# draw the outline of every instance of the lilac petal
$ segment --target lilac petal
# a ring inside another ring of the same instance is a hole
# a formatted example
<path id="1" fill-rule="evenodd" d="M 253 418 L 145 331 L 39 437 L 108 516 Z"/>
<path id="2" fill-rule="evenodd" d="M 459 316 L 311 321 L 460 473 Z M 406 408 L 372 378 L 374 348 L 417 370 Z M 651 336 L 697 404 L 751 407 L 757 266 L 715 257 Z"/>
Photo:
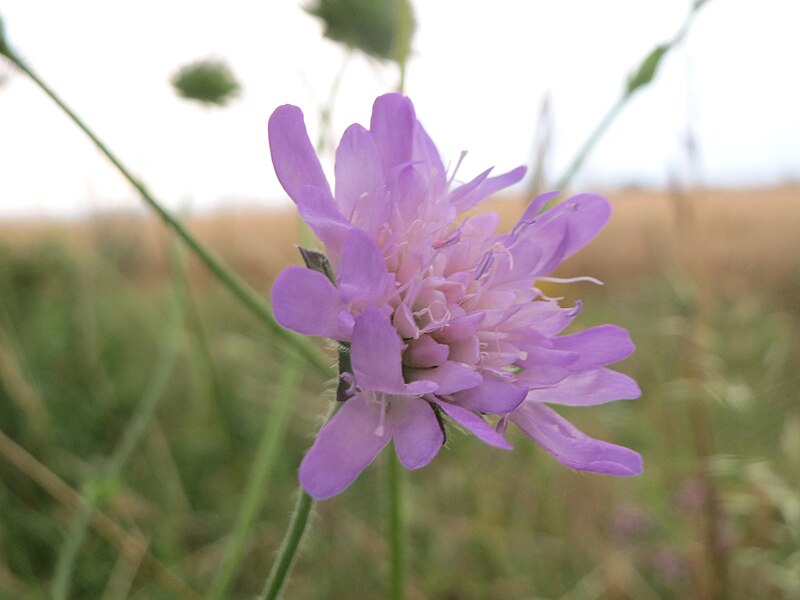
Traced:
<path id="1" fill-rule="evenodd" d="M 415 381 L 420 380 L 432 381 L 439 385 L 436 394 L 450 394 L 475 387 L 481 384 L 483 377 L 471 367 L 463 364 L 451 361 L 447 361 L 437 367 L 429 369 L 408 369 L 408 374 L 409 378 Z"/>
<path id="2" fill-rule="evenodd" d="M 373 108 L 370 125 L 370 131 L 375 141 L 376 146 L 385 173 L 389 173 L 398 165 L 409 162 L 412 156 L 413 133 L 416 121 L 413 105 L 408 98 L 400 94 L 393 93 L 383 95 L 376 99 Z"/>
<path id="3" fill-rule="evenodd" d="M 445 168 L 438 151 L 433 142 L 421 125 L 417 122 L 414 131 L 412 161 L 416 163 L 421 162 L 424 167 L 423 172 L 428 179 L 432 188 L 432 192 L 436 198 L 443 192 L 446 186 Z"/>
<path id="4" fill-rule="evenodd" d="M 600 404 L 623 399 L 635 399 L 641 395 L 640 389 L 635 381 L 626 375 L 609 369 L 602 368 L 593 370 L 575 373 L 564 379 L 554 387 L 548 388 L 531 390 L 527 396 L 527 400 L 537 403 L 550 403 L 574 406 L 586 406 Z"/>
<path id="5" fill-rule="evenodd" d="M 612 325 L 600 325 L 575 334 L 554 338 L 553 342 L 556 349 L 578 353 L 579 359 L 568 366 L 572 371 L 579 371 L 593 369 L 622 360 L 634 352 L 634 346 L 627 331 L 620 327 Z"/>
<path id="6" fill-rule="evenodd" d="M 547 202 L 560 195 L 561 191 L 551 191 L 539 195 L 533 199 L 526 209 L 516 225 L 514 229 L 516 229 L 521 225 L 526 224 L 530 224 L 536 221 L 538 215 L 542 208 Z"/>
<path id="7" fill-rule="evenodd" d="M 500 448 L 509 450 L 513 448 L 511 444 L 507 442 L 503 435 L 483 420 L 480 416 L 469 410 L 446 402 L 437 403 L 448 416 L 475 435 L 480 440 L 490 445 Z"/>
<path id="8" fill-rule="evenodd" d="M 492 277 L 492 284 L 496 286 L 511 282 L 517 282 L 524 280 L 529 282 L 533 280 L 537 271 L 537 266 L 542 263 L 543 253 L 543 248 L 530 239 L 520 239 L 506 253 L 498 254 Z"/>
<path id="9" fill-rule="evenodd" d="M 323 426 L 311 448 L 301 463 L 299 476 L 302 487 L 315 499 L 326 499 L 339 493 L 349 486 L 387 444 L 391 436 L 388 429 L 380 427 L 381 408 L 379 404 L 368 399 L 362 395 L 356 395 L 346 401 L 338 412 Z"/>
<path id="10" fill-rule="evenodd" d="M 341 314 L 346 308 L 340 298 L 338 290 L 333 286 L 326 276 L 319 272 L 291 265 L 279 275 L 272 287 L 272 302 L 275 318 L 281 326 L 304 334 L 342 340 L 349 340 L 351 328 L 347 326 L 347 321 Z"/>
<path id="11" fill-rule="evenodd" d="M 536 232 L 536 237 L 543 235 L 547 225 L 559 221 L 563 221 L 567 229 L 566 236 L 568 240 L 564 253 L 564 258 L 569 257 L 591 241 L 602 229 L 609 220 L 611 209 L 609 202 L 603 197 L 592 194 L 581 194 L 566 200 L 549 211 L 542 214 L 540 219 L 542 232 Z M 538 223 L 528 229 L 538 229 Z"/>
<path id="12" fill-rule="evenodd" d="M 354 228 L 347 233 L 343 243 L 340 265 L 337 275 L 337 281 L 345 303 L 357 299 L 366 304 L 378 301 L 385 292 L 385 285 L 388 275 L 383 256 L 371 238 L 361 230 Z"/>
<path id="13" fill-rule="evenodd" d="M 451 192 L 449 196 L 450 202 L 455 205 L 459 206 L 460 201 L 468 202 L 474 191 L 486 180 L 493 169 L 491 166 L 490 168 L 481 173 L 472 180 L 458 187 Z"/>
<path id="14" fill-rule="evenodd" d="M 294 198 L 301 218 L 305 221 L 330 252 L 329 258 L 336 262 L 346 235 L 353 227 L 340 213 L 334 203 L 329 192 L 312 186 L 305 186 L 300 189 Z"/>
<path id="15" fill-rule="evenodd" d="M 370 216 L 375 210 L 377 205 L 386 204 L 386 184 L 384 180 L 380 157 L 371 133 L 359 125 L 355 124 L 347 128 L 336 151 L 336 164 L 334 169 L 336 174 L 336 202 L 341 212 L 351 222 L 365 229 L 370 229 Z"/>
<path id="16" fill-rule="evenodd" d="M 449 358 L 454 361 L 472 365 L 477 364 L 480 359 L 480 341 L 477 335 L 465 340 L 449 344 Z"/>
<path id="17" fill-rule="evenodd" d="M 525 387 L 519 386 L 495 376 L 484 373 L 482 383 L 473 388 L 453 394 L 453 403 L 465 408 L 479 412 L 503 414 L 513 411 L 524 399 L 529 390 Z"/>
<path id="18" fill-rule="evenodd" d="M 566 258 L 570 242 L 568 224 L 564 219 L 555 219 L 540 226 L 532 226 L 523 232 L 522 237 L 534 241 L 539 248 L 540 260 L 530 271 L 531 275 L 538 277 L 546 276 L 556 269 L 561 262 Z"/>
<path id="19" fill-rule="evenodd" d="M 459 194 L 456 199 L 451 201 L 458 211 L 460 213 L 467 210 L 484 199 L 500 190 L 510 186 L 516 183 L 522 179 L 526 172 L 526 167 L 521 166 L 504 174 L 494 177 L 484 179 L 480 184 L 476 186 L 467 193 Z M 453 191 L 453 195 L 456 195 L 460 188 Z"/>
<path id="20" fill-rule="evenodd" d="M 589 437 L 550 408 L 536 403 L 526 402 L 510 415 L 510 419 L 549 453 L 560 462 L 573 469 L 611 475 L 626 476 L 639 475 L 642 471 L 642 460 L 639 454 L 629 449 Z"/>
<path id="21" fill-rule="evenodd" d="M 446 361 L 450 350 L 447 345 L 437 343 L 433 338 L 428 335 L 424 335 L 417 339 L 409 342 L 404 354 L 404 363 L 408 366 L 418 368 L 431 368 L 440 365 Z"/>
<path id="22" fill-rule="evenodd" d="M 352 336 L 351 351 L 351 361 L 356 379 L 356 383 L 362 390 L 371 390 L 394 394 L 420 395 L 434 391 L 438 386 L 434 383 L 419 380 L 408 385 L 403 381 L 401 358 L 403 344 L 397 333 L 391 324 L 387 315 L 377 308 L 368 307 L 356 318 Z"/>
<path id="23" fill-rule="evenodd" d="M 419 398 L 409 397 L 392 397 L 386 416 L 387 427 L 391 430 L 396 451 L 401 463 L 408 469 L 415 469 L 425 466 L 435 457 L 444 442 L 444 435 L 431 405 L 426 401 Z"/>
<path id="24" fill-rule="evenodd" d="M 438 330 L 433 334 L 436 340 L 443 343 L 449 343 L 463 341 L 475 335 L 479 326 L 486 316 L 485 313 L 477 312 L 452 319 L 448 322 L 446 327 Z"/>
<path id="25" fill-rule="evenodd" d="M 268 128 L 269 142 L 273 164 L 279 181 L 291 198 L 297 201 L 296 197 L 304 186 L 316 187 L 331 196 L 330 188 L 315 151 L 309 139 L 305 126 L 302 112 L 298 107 L 291 105 L 282 105 L 275 110 L 269 120 Z"/>

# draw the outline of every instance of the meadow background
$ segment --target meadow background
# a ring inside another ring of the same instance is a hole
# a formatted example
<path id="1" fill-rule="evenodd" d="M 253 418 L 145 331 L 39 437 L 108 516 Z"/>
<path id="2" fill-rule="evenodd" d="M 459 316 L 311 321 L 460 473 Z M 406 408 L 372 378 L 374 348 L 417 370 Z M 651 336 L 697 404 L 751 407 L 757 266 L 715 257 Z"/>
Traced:
<path id="1" fill-rule="evenodd" d="M 602 287 L 586 282 L 545 288 L 547 293 L 585 301 L 577 329 L 612 322 L 630 330 L 637 353 L 616 367 L 638 379 L 642 399 L 564 413 L 588 434 L 637 449 L 644 456 L 645 474 L 635 478 L 611 478 L 569 471 L 514 429 L 508 432 L 515 451 L 497 451 L 451 427 L 446 448 L 426 469 L 405 474 L 409 600 L 796 599 L 800 594 L 800 183 L 774 183 L 758 187 L 698 186 L 689 155 L 685 173 L 671 173 L 669 186 L 591 188 L 608 196 L 614 208 L 611 223 L 591 245 L 562 265 L 556 276 L 592 275 L 606 282 Z M 254 598 L 262 588 L 285 531 L 297 488 L 296 471 L 332 399 L 332 381 L 321 381 L 270 329 L 248 312 L 156 218 L 137 210 L 111 210 L 60 220 L 33 216 L 0 220 L 0 599 L 192 599 L 214 596 L 233 541 L 244 543 L 242 556 L 230 570 L 230 599 Z M 316 504 L 309 534 L 283 597 L 295 599 L 384 598 L 389 560 L 385 454 L 338 497 Z M 180 214 L 190 231 L 216 252 L 264 298 L 282 267 L 300 263 L 295 244 L 310 242 L 295 213 L 288 209 L 221 208 Z M 531 195 L 492 198 L 484 209 L 497 211 L 510 229 Z M 336 355 L 320 341 L 319 346 L 333 368 Z M 255 516 L 244 528 L 237 524 L 243 511 Z M 549 147 L 540 145 L 539 166 Z"/>
<path id="2" fill-rule="evenodd" d="M 451 429 L 446 451 L 427 468 L 408 475 L 410 598 L 474 599 L 483 598 L 796 598 L 800 592 L 800 408 L 798 401 L 800 350 L 800 186 L 788 185 L 770 190 L 611 191 L 614 219 L 592 246 L 563 265 L 562 276 L 590 273 L 607 282 L 603 288 L 584 283 L 560 287 L 586 301 L 580 327 L 609 322 L 629 328 L 638 351 L 620 367 L 641 382 L 643 398 L 570 414 L 588 433 L 636 448 L 644 455 L 646 472 L 639 478 L 615 479 L 570 472 L 514 430 L 515 451 L 505 454 Z M 155 557 L 196 590 L 204 590 L 215 573 L 242 500 L 260 437 L 273 418 L 288 354 L 190 257 L 177 261 L 175 245 L 160 225 L 148 217 L 114 214 L 75 223 L 9 222 L 0 225 L 0 418 L 4 441 L 0 446 L 0 595 L 7 598 L 46 598 L 58 550 L 75 515 L 74 492 L 97 494 L 100 510 L 128 536 L 117 538 L 97 523 L 79 550 L 72 598 L 169 598 L 140 556 Z M 382 460 L 344 494 L 318 504 L 307 543 L 286 592 L 286 598 L 381 598 L 386 561 Z M 329 399 L 328 384 L 301 375 L 278 460 L 247 546 L 246 561 L 233 598 L 256 595 L 283 534 L 296 484 L 296 469 Z M 191 228 L 263 294 L 282 267 L 293 262 L 297 217 L 289 211 L 220 214 L 189 219 Z M 143 439 L 118 479 L 103 478 L 103 468 L 138 405 L 154 394 L 163 396 Z M 490 204 L 510 224 L 522 208 L 522 199 L 504 198 Z M 7 437 L 26 450 L 36 462 L 15 462 Z M 125 546 L 129 538 L 140 543 L 133 552 Z"/>

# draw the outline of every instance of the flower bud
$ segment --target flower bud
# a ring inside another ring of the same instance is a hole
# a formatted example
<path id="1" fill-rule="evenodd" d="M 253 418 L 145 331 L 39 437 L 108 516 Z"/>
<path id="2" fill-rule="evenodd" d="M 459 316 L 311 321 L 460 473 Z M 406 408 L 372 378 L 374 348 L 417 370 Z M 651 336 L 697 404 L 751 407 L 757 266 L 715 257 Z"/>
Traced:
<path id="1" fill-rule="evenodd" d="M 348 47 L 357 49 L 370 56 L 383 60 L 390 60 L 400 64 L 404 63 L 410 51 L 410 43 L 415 26 L 413 12 L 408 0 L 317 0 L 305 10 L 323 21 L 325 25 L 324 36 Z"/>
<path id="2" fill-rule="evenodd" d="M 223 106 L 240 92 L 241 88 L 227 64 L 222 61 L 208 60 L 201 60 L 182 67 L 172 78 L 172 83 L 176 91 L 180 96 L 206 104 L 211 104 Z"/>

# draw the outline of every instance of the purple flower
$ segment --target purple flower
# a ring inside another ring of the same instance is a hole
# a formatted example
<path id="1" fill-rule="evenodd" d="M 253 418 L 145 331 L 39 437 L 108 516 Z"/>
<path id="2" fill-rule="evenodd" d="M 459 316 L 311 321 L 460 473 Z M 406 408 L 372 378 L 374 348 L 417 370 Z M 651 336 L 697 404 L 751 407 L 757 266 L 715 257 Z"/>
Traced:
<path id="1" fill-rule="evenodd" d="M 536 197 L 509 234 L 496 234 L 497 215 L 489 213 L 463 218 L 463 213 L 491 194 L 522 179 L 524 167 L 491 177 L 491 168 L 463 185 L 453 185 L 458 166 L 448 175 L 436 149 L 415 116 L 411 102 L 403 95 L 389 94 L 375 100 L 369 131 L 356 123 L 346 130 L 336 153 L 334 191 L 330 187 L 308 137 L 300 109 L 287 105 L 277 108 L 269 122 L 270 147 L 277 177 L 325 248 L 336 283 L 320 272 L 291 266 L 276 279 L 271 296 L 278 323 L 300 333 L 338 340 L 349 352 L 351 370 L 342 374 L 350 397 L 322 429 L 300 467 L 300 483 L 314 498 L 327 498 L 344 490 L 392 439 L 401 464 L 414 470 L 433 459 L 444 441 L 443 419 L 451 420 L 492 446 L 511 449 L 503 434 L 508 422 L 513 422 L 559 461 L 575 469 L 615 475 L 640 474 L 642 458 L 632 450 L 587 437 L 547 405 L 587 406 L 641 395 L 633 379 L 604 367 L 628 356 L 634 348 L 625 330 L 609 324 L 561 336 L 580 311 L 580 305 L 563 307 L 534 287 L 537 281 L 546 280 L 560 262 L 587 244 L 606 224 L 611 210 L 605 198 L 588 194 L 576 196 L 539 215 L 543 205 L 557 193 Z"/>

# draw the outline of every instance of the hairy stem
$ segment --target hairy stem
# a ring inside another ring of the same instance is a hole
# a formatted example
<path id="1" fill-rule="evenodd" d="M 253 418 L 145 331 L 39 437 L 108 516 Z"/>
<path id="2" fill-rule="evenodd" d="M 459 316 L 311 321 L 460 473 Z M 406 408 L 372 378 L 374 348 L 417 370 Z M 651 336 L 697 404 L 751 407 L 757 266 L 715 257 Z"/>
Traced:
<path id="1" fill-rule="evenodd" d="M 298 550 L 306 531 L 311 510 L 314 503 L 313 498 L 301 489 L 293 512 L 289 527 L 279 551 L 278 560 L 274 563 L 264 589 L 258 600 L 277 600 L 286 582 L 287 577 L 293 565 Z"/>

